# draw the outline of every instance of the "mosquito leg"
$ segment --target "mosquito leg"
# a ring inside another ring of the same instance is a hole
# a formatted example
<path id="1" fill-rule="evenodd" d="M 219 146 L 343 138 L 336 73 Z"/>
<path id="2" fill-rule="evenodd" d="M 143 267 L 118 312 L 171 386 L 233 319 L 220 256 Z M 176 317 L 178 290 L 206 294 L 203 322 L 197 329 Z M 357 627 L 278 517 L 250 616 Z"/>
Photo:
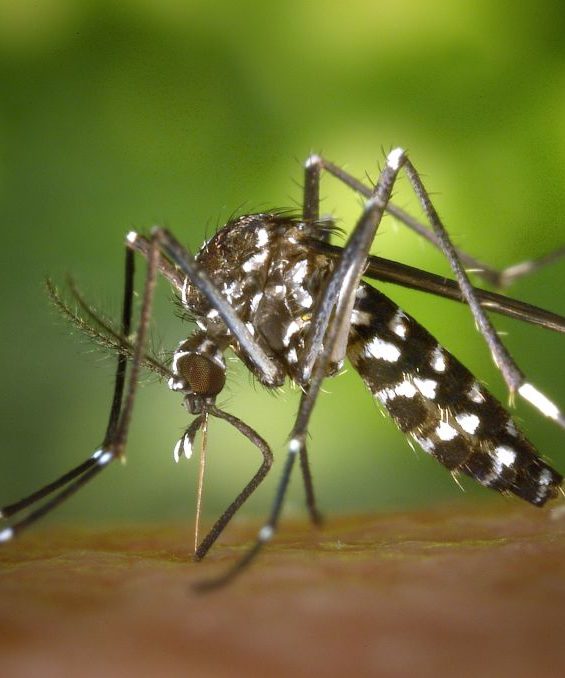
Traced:
<path id="1" fill-rule="evenodd" d="M 303 217 L 305 221 L 310 221 L 314 222 L 319 220 L 319 191 L 321 172 L 323 165 L 323 160 L 317 155 L 312 155 L 306 160 L 304 172 Z"/>
<path id="2" fill-rule="evenodd" d="M 127 357 L 119 353 L 118 357 L 114 390 L 107 428 L 102 445 L 103 450 L 112 439 L 117 429 L 122 402 L 127 369 Z M 126 248 L 125 257 L 125 276 L 122 315 L 122 335 L 126 338 L 131 332 L 131 325 L 133 310 L 133 289 L 135 273 L 135 266 L 133 252 Z"/>
<path id="3" fill-rule="evenodd" d="M 317 321 L 311 324 L 311 330 L 306 338 L 301 369 L 302 373 L 302 383 L 307 384 L 315 362 L 320 362 L 320 347 L 324 344 L 324 355 L 328 344 L 324 337 L 329 324 L 331 315 L 335 311 L 337 329 L 335 338 L 331 343 L 331 350 L 326 367 L 339 364 L 345 356 L 351 314 L 354 302 L 354 295 L 363 272 L 368 253 L 392 191 L 404 155 L 402 149 L 395 149 L 389 155 L 373 193 L 367 202 L 363 213 L 349 239 L 316 307 Z"/>
<path id="4" fill-rule="evenodd" d="M 461 303 L 466 303 L 458 284 L 456 281 L 391 260 L 372 255 L 368 255 L 363 277 L 391 283 L 446 298 Z M 475 293 L 483 308 L 496 313 L 504 315 L 560 333 L 565 333 L 565 317 L 521 301 L 497 293 L 474 287 Z M 342 248 L 311 238 L 308 244 L 311 248 L 337 260 L 341 257 Z"/>
<path id="5" fill-rule="evenodd" d="M 318 508 L 315 496 L 314 487 L 307 451 L 306 447 L 300 450 L 300 466 L 305 490 L 306 500 L 306 506 L 311 520 L 314 525 L 319 526 L 323 524 L 323 517 Z"/>
<path id="6" fill-rule="evenodd" d="M 533 273 L 540 269 L 557 261 L 565 256 L 565 247 L 561 247 L 536 259 L 529 260 L 512 265 L 500 271 L 498 277 L 491 283 L 501 288 L 508 287 L 518 279 L 524 277 Z"/>
<path id="7" fill-rule="evenodd" d="M 308 222 L 315 222 L 319 220 L 319 193 L 321 170 L 322 166 L 320 162 L 320 158 L 316 155 L 311 155 L 305 163 L 304 172 L 303 215 L 304 220 Z M 323 520 L 320 512 L 316 505 L 316 501 L 313 482 L 306 448 L 304 447 L 300 452 L 300 464 L 306 498 L 306 503 L 309 514 L 312 521 L 315 525 L 320 525 Z"/>
<path id="8" fill-rule="evenodd" d="M 1 510 L 0 514 L 0 518 L 7 519 L 13 516 L 66 485 L 76 478 L 82 475 L 97 463 L 93 456 L 86 460 L 54 481 L 44 486 L 31 494 L 12 504 L 4 506 Z"/>
<path id="9" fill-rule="evenodd" d="M 364 276 L 392 283 L 444 297 L 462 303 L 466 302 L 456 281 L 396 262 L 371 255 L 368 261 Z M 482 306 L 490 311 L 561 333 L 565 333 L 565 317 L 507 296 L 474 287 L 475 292 Z M 324 245 L 326 254 L 331 247 L 330 253 L 334 248 L 329 245 Z M 330 256 L 339 256 L 340 248 L 335 248 L 335 253 Z M 317 242 L 318 248 L 323 247 Z"/>
<path id="10" fill-rule="evenodd" d="M 473 273 L 487 283 L 498 289 L 505 289 L 521 278 L 531 274 L 551 264 L 565 256 L 565 247 L 561 247 L 538 258 L 511 265 L 503 269 L 497 269 L 475 258 L 458 248 L 454 248 L 460 260 L 465 266 L 468 273 Z M 430 231 L 417 220 L 403 210 L 392 204 L 387 207 L 387 212 L 415 232 L 429 241 L 440 250 L 441 242 L 435 237 L 435 233 Z"/>
<path id="11" fill-rule="evenodd" d="M 222 575 L 218 577 L 194 583 L 194 588 L 197 592 L 205 592 L 219 588 L 229 583 L 251 564 L 262 548 L 264 544 L 271 540 L 276 530 L 278 520 L 290 478 L 292 469 L 296 458 L 296 454 L 292 454 L 287 456 L 285 465 L 281 479 L 280 479 L 270 517 L 266 524 L 262 527 L 253 546 L 230 568 Z"/>
<path id="12" fill-rule="evenodd" d="M 353 190 L 366 198 L 370 198 L 374 190 L 350 174 L 334 163 L 318 155 L 312 155 L 307 162 L 307 166 L 312 165 L 316 167 L 317 171 L 318 181 L 322 169 Z M 408 213 L 389 202 L 384 210 L 416 233 L 428 241 L 436 247 L 440 246 L 435 233 Z M 459 250 L 460 259 L 467 265 L 479 270 L 483 270 L 487 268 L 484 264 L 473 257 Z M 314 169 L 311 174 L 314 176 Z"/>
<path id="13" fill-rule="evenodd" d="M 53 498 L 31 512 L 24 518 L 14 523 L 0 532 L 0 542 L 7 541 L 50 511 L 55 508 L 101 471 L 113 458 L 112 454 L 103 449 L 114 434 L 116 429 L 125 382 L 125 374 L 127 366 L 127 357 L 119 354 L 114 386 L 114 390 L 109 418 L 102 447 L 95 452 L 86 460 L 56 480 L 48 484 L 21 500 L 5 507 L 0 510 L 0 517 L 7 519 L 32 506 L 45 497 L 60 490 Z M 125 277 L 122 316 L 122 332 L 125 337 L 129 334 L 131 327 L 134 269 L 133 253 L 126 249 L 125 264 Z"/>
<path id="14" fill-rule="evenodd" d="M 200 429 L 204 433 L 208 415 L 223 419 L 235 428 L 259 449 L 263 457 L 263 461 L 259 469 L 235 499 L 223 513 L 200 544 L 195 546 L 194 560 L 199 561 L 205 556 L 234 515 L 257 488 L 263 480 L 272 466 L 273 456 L 269 446 L 263 438 L 253 429 L 238 418 L 216 407 L 212 403 L 207 403 L 203 412 L 192 422 L 175 447 L 174 456 L 175 460 L 179 461 L 182 447 L 186 456 L 190 457 L 195 437 Z"/>
<path id="15" fill-rule="evenodd" d="M 541 393 L 531 384 L 526 381 L 525 377 L 512 358 L 497 334 L 481 305 L 477 295 L 463 267 L 459 257 L 441 221 L 415 168 L 405 155 L 403 165 L 405 171 L 433 229 L 442 251 L 447 259 L 456 278 L 463 297 L 469 306 L 478 328 L 489 347 L 495 363 L 500 371 L 509 389 L 511 398 L 517 392 L 537 408 L 541 413 L 554 420 L 561 426 L 565 428 L 565 418 L 558 408 L 546 396 Z"/>
<path id="16" fill-rule="evenodd" d="M 123 457 L 139 376 L 145 353 L 145 343 L 150 321 L 154 293 L 159 265 L 159 244 L 157 238 L 152 238 L 147 260 L 147 270 L 143 294 L 143 298 L 128 384 L 124 399 L 120 398 L 120 402 L 116 406 L 114 420 L 112 416 L 112 409 L 107 433 L 102 449 L 109 449 L 114 457 Z M 125 362 L 124 367 L 124 374 L 120 383 L 120 388 L 123 393 L 125 379 L 125 369 L 128 365 L 126 356 L 121 356 Z M 128 249 L 130 256 L 133 262 L 133 251 Z M 118 399 L 114 398 L 113 409 Z M 133 298 L 133 287 L 130 294 Z"/>
<path id="17" fill-rule="evenodd" d="M 23 530 L 57 507 L 103 470 L 112 459 L 109 453 L 104 453 L 97 458 L 75 481 L 69 484 L 52 498 L 31 512 L 22 519 L 3 529 L 0 533 L 0 543 L 7 542 L 17 535 Z"/>
<path id="18" fill-rule="evenodd" d="M 490 284 L 499 288 L 504 288 L 515 282 L 519 278 L 529 274 L 565 256 L 565 246 L 556 250 L 537 259 L 516 264 L 502 270 L 495 269 L 459 249 L 454 250 L 465 267 Z M 373 193 L 371 188 L 348 173 L 337 165 L 318 155 L 312 155 L 307 163 L 316 165 L 319 177 L 321 170 L 323 169 L 356 192 L 368 198 Z M 427 240 L 437 248 L 441 250 L 441 241 L 436 234 L 408 213 L 390 202 L 384 210 L 416 233 Z M 304 186 L 308 188 L 308 182 Z"/>
<path id="19" fill-rule="evenodd" d="M 172 264 L 162 255 L 159 260 L 159 271 L 162 276 L 167 279 L 176 291 L 182 295 L 183 285 L 186 277 L 179 271 L 177 267 Z M 136 232 L 132 232 L 128 235 L 127 246 L 137 252 L 147 259 L 149 255 L 151 240 L 148 238 Z"/>
<path id="20" fill-rule="evenodd" d="M 201 560 L 206 554 L 236 512 L 258 487 L 265 477 L 272 466 L 273 458 L 270 448 L 264 439 L 253 429 L 236 417 L 213 406 L 208 406 L 207 410 L 210 415 L 223 419 L 233 426 L 243 435 L 249 439 L 251 443 L 257 447 L 263 456 L 263 461 L 257 472 L 227 509 L 223 513 L 197 548 L 194 556 L 194 560 Z"/>

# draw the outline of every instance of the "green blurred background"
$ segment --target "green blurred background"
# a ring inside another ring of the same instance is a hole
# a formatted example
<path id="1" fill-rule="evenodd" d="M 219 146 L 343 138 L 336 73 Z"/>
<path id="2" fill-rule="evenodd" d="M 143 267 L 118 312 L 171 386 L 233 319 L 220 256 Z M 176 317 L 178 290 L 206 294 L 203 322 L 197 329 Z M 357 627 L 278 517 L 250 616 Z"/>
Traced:
<path id="1" fill-rule="evenodd" d="M 66 273 L 75 274 L 88 297 L 110 313 L 119 312 L 124 233 L 164 223 L 193 249 L 233 212 L 294 206 L 300 202 L 301 164 L 311 150 L 319 151 L 360 177 L 375 176 L 384 151 L 402 144 L 420 169 L 457 244 L 498 267 L 549 251 L 565 242 L 565 48 L 562 3 L 543 0 L 531 3 L 415 1 L 212 2 L 67 0 L 0 2 L 0 209 L 2 228 L 2 450 L 0 458 L 0 501 L 13 501 L 86 457 L 100 441 L 105 426 L 113 379 L 113 363 L 74 334 L 50 307 L 42 286 L 46 274 L 63 284 Z M 310 452 L 320 505 L 326 513 L 400 509 L 437 502 L 508 501 L 465 480 L 463 494 L 443 468 L 420 451 L 412 452 L 392 423 L 382 417 L 352 370 L 327 384 L 312 423 Z M 143 382 L 132 425 L 127 468 L 114 465 L 51 520 L 193 520 L 197 461 L 172 463 L 172 448 L 188 420 L 177 395 L 151 377 Z M 222 405 L 256 427 L 271 443 L 278 461 L 269 482 L 242 512 L 247 517 L 267 510 L 297 403 L 295 390 L 274 398 L 252 383 L 246 372 L 233 365 Z M 505 390 L 467 312 L 453 303 L 383 286 L 506 401 Z M 211 426 L 205 509 L 211 517 L 227 504 L 258 465 L 257 452 L 218 421 Z M 532 381 L 565 405 L 563 350 L 565 337 L 502 319 L 496 325 L 508 334 L 508 345 Z M 431 248 L 387 219 L 375 243 L 374 252 L 443 273 L 448 268 Z M 515 286 L 514 295 L 564 314 L 565 262 Z M 539 449 L 565 471 L 564 433 L 520 403 L 516 414 Z M 167 286 L 161 283 L 153 333 L 155 341 L 170 349 L 190 330 L 174 316 Z M 360 201 L 328 178 L 323 184 L 323 210 L 349 229 L 359 213 Z M 287 510 L 302 516 L 302 490 L 296 477 Z M 404 180 L 395 195 L 400 206 L 419 212 Z"/>

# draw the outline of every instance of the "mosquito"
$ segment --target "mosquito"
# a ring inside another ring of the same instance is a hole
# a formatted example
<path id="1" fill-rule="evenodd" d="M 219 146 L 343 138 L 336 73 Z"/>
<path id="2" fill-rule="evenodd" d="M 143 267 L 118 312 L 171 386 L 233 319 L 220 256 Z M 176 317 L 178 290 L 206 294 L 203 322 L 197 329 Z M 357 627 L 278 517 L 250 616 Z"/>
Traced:
<path id="1" fill-rule="evenodd" d="M 347 357 L 377 402 L 408 437 L 455 475 L 462 472 L 498 492 L 511 493 L 538 507 L 543 505 L 561 490 L 562 476 L 543 460 L 504 408 L 479 381 L 420 324 L 369 283 L 366 278 L 397 284 L 466 303 L 509 390 L 511 401 L 517 394 L 564 429 L 565 419 L 559 407 L 525 378 L 492 326 L 487 309 L 565 334 L 565 317 L 471 285 L 467 272 L 471 268 L 487 282 L 501 288 L 565 254 L 565 247 L 540 259 L 497 271 L 455 248 L 433 205 L 417 171 L 403 148 L 390 151 L 375 184 L 370 187 L 318 154 L 306 160 L 302 211 L 299 216 L 284 212 L 249 214 L 232 219 L 192 256 L 166 228 L 154 227 L 148 236 L 130 231 L 125 242 L 125 279 L 121 325 L 118 330 L 86 301 L 73 282 L 69 288 L 80 310 L 75 312 L 49 281 L 48 290 L 56 305 L 81 331 L 118 354 L 114 391 L 107 428 L 101 446 L 77 467 L 23 499 L 2 508 L 0 517 L 9 523 L 0 533 L 0 541 L 5 543 L 71 496 L 115 460 L 123 457 L 140 372 L 144 367 L 167 379 L 169 388 L 178 392 L 193 419 L 174 448 L 174 457 L 191 456 L 197 433 L 205 435 L 210 417 L 224 419 L 259 450 L 263 460 L 258 470 L 196 547 L 194 559 L 202 560 L 236 512 L 266 477 L 274 459 L 269 445 L 252 427 L 215 405 L 226 381 L 225 351 L 230 348 L 262 385 L 277 390 L 288 378 L 302 389 L 298 412 L 289 436 L 286 459 L 269 516 L 248 551 L 219 577 L 199 583 L 200 590 L 225 585 L 249 565 L 276 532 L 293 468 L 299 459 L 309 517 L 317 525 L 321 520 L 315 497 L 306 444 L 310 418 L 324 380 L 339 373 Z M 454 275 L 454 281 L 368 253 L 385 211 L 429 241 L 444 254 Z M 197 328 L 176 347 L 169 367 L 145 350 L 157 274 L 170 281 L 185 315 L 196 321 Z M 362 212 L 343 249 L 329 242 L 337 227 L 319 215 L 319 188 L 324 171 L 364 198 Z M 428 227 L 391 203 L 391 192 L 401 171 L 406 175 L 428 221 Z M 137 330 L 132 334 L 135 253 L 148 262 Z"/>

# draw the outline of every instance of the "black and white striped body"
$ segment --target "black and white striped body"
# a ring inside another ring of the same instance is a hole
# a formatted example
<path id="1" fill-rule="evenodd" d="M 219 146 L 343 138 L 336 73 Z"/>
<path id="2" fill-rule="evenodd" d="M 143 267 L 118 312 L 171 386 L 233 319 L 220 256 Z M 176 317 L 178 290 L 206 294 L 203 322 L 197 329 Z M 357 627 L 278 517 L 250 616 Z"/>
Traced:
<path id="1" fill-rule="evenodd" d="M 424 451 L 432 455 L 452 472 L 461 471 L 486 486 L 503 492 L 508 491 L 536 505 L 542 505 L 555 495 L 563 478 L 538 456 L 534 447 L 523 435 L 503 407 L 454 356 L 441 347 L 431 334 L 384 295 L 362 282 L 358 289 L 348 347 L 348 357 L 373 395 L 383 405 L 402 431 L 413 438 Z"/>
<path id="2" fill-rule="evenodd" d="M 542 460 L 500 404 L 456 358 L 443 349 L 427 331 L 380 292 L 363 282 L 358 286 L 347 347 L 347 356 L 373 395 L 383 405 L 402 431 L 453 472 L 461 471 L 484 485 L 503 492 L 509 491 L 537 506 L 556 495 L 562 477 Z M 279 386 L 286 376 L 300 384 L 302 354 L 307 333 L 316 316 L 316 303 L 334 266 L 334 260 L 308 247 L 309 238 L 321 238 L 321 228 L 283 215 L 257 214 L 239 218 L 225 226 L 201 249 L 196 258 L 280 372 Z M 185 393 L 190 400 L 197 389 L 183 365 L 197 355 L 210 361 L 214 370 L 225 369 L 221 353 L 230 346 L 262 382 L 264 377 L 247 359 L 219 317 L 196 289 L 187 280 L 182 295 L 183 305 L 200 326 L 197 334 L 181 344 L 174 358 L 171 388 Z M 206 396 L 215 397 L 223 385 L 223 379 L 217 379 L 218 388 Z"/>

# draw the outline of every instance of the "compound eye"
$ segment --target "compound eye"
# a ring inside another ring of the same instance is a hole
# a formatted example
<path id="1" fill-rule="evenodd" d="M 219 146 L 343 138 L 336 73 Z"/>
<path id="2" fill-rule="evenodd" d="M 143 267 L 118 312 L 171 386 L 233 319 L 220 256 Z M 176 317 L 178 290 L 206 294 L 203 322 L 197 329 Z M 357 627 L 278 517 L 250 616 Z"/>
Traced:
<path id="1" fill-rule="evenodd" d="M 192 353 L 179 358 L 177 365 L 177 369 L 179 374 L 185 383 L 189 385 L 191 391 L 195 394 L 204 397 L 214 397 L 223 389 L 225 382 L 225 370 L 207 357 L 197 353 Z"/>

